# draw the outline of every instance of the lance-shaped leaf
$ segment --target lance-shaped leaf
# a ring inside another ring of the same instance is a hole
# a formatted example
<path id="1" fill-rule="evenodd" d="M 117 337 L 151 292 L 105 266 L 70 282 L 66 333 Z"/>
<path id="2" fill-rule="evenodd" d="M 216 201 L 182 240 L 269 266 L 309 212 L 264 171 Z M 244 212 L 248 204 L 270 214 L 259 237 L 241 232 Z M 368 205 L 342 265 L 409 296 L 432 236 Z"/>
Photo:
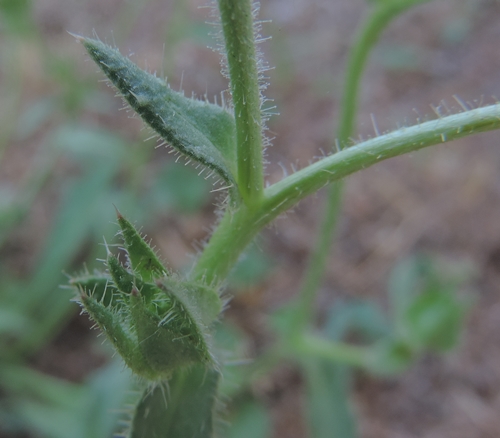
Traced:
<path id="1" fill-rule="evenodd" d="M 130 222 L 117 211 L 117 216 L 118 222 L 128 255 L 132 269 L 137 274 L 146 282 L 150 282 L 156 277 L 164 277 L 168 272 L 159 259 L 154 251 Z"/>
<path id="2" fill-rule="evenodd" d="M 89 315 L 97 324 L 116 349 L 128 366 L 136 373 L 144 377 L 151 379 L 157 378 L 157 372 L 151 368 L 148 362 L 142 354 L 138 344 L 132 333 L 123 324 L 124 320 L 122 314 L 111 310 L 82 292 L 81 297 L 81 303 Z"/>
<path id="3" fill-rule="evenodd" d="M 119 295 L 110 276 L 104 273 L 97 272 L 93 274 L 87 273 L 70 278 L 69 283 L 80 291 L 91 297 L 96 301 L 107 307 L 115 307 L 118 303 L 118 299 Z"/>
<path id="4" fill-rule="evenodd" d="M 126 269 L 113 254 L 109 253 L 108 255 L 107 262 L 108 268 L 112 278 L 114 287 L 120 292 L 126 296 L 130 295 L 134 286 L 146 300 L 147 303 L 151 302 L 154 296 L 155 290 L 155 286 L 152 284 L 143 282 L 142 279 L 137 277 Z"/>
<path id="5" fill-rule="evenodd" d="M 124 98 L 146 123 L 172 146 L 190 158 L 201 163 L 217 173 L 227 184 L 236 188 L 237 174 L 234 118 L 222 107 L 203 101 L 187 98 L 181 93 L 173 91 L 163 80 L 141 69 L 128 58 L 121 55 L 119 51 L 97 40 L 85 38 L 79 38 L 91 57 L 120 92 Z"/>
<path id="6" fill-rule="evenodd" d="M 213 434 L 217 387 L 220 375 L 217 371 L 199 366 L 194 366 L 189 368 L 177 370 L 168 382 L 168 389 L 158 385 L 153 389 L 147 388 L 138 404 L 134 413 L 128 438 L 211 438 Z"/>
<path id="7" fill-rule="evenodd" d="M 109 252 L 107 259 L 107 263 L 109 271 L 115 287 L 122 293 L 126 294 L 130 294 L 135 284 L 136 278 L 133 274 L 127 271 L 117 258 L 117 257 L 110 253 Z"/>

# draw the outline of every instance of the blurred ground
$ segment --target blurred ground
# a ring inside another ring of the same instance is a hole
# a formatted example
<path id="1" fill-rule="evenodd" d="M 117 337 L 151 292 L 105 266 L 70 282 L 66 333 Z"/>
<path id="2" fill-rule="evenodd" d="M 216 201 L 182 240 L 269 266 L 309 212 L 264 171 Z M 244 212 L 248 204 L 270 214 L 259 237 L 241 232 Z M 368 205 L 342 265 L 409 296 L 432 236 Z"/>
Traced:
<path id="1" fill-rule="evenodd" d="M 370 297 L 386 305 L 385 291 L 389 269 L 403 256 L 420 251 L 473 267 L 475 275 L 463 293 L 475 299 L 459 349 L 444 357 L 427 356 L 403 376 L 387 379 L 358 375 L 352 404 L 359 415 L 361 438 L 487 438 L 499 436 L 500 380 L 500 289 L 500 153 L 497 133 L 493 132 L 388 161 L 348 178 L 338 243 L 331 257 L 328 273 L 318 303 L 318 313 L 335 298 Z M 361 95 L 358 131 L 362 137 L 373 136 L 372 113 L 381 132 L 435 116 L 430 105 L 441 106 L 443 112 L 460 109 L 455 95 L 472 107 L 493 102 L 500 93 L 500 58 L 497 44 L 500 36 L 500 3 L 493 0 L 437 0 L 417 8 L 396 21 L 384 35 L 370 61 Z M 342 74 L 353 33 L 366 7 L 362 0 L 263 0 L 261 18 L 273 20 L 264 26 L 263 34 L 274 38 L 262 48 L 273 69 L 267 95 L 274 99 L 280 116 L 269 120 L 269 133 L 274 138 L 269 154 L 268 178 L 272 183 L 283 176 L 282 164 L 291 172 L 290 162 L 299 167 L 330 148 L 342 87 Z M 143 4 L 113 0 L 35 0 L 35 20 L 49 49 L 73 59 L 80 79 L 96 81 L 102 78 L 66 30 L 90 36 L 94 29 L 102 40 L 115 41 L 123 53 L 134 52 L 133 61 L 168 74 L 173 87 L 214 97 L 227 86 L 219 74 L 218 55 L 205 48 L 207 12 L 193 0 L 184 8 L 177 2 L 150 0 Z M 295 294 L 321 216 L 323 193 L 306 201 L 264 233 L 260 243 L 276 260 L 276 268 L 263 285 L 235 299 L 232 309 L 259 344 L 265 330 L 259 325 L 262 317 Z M 77 381 L 101 362 L 97 355 L 85 360 L 95 333 L 88 331 L 85 319 L 73 319 L 67 330 L 33 361 L 39 369 Z M 185 265 L 192 241 L 203 239 L 213 216 L 207 208 L 204 216 L 195 218 L 159 217 L 148 231 L 173 268 Z M 292 369 L 277 377 L 267 398 L 275 417 L 274 437 L 300 438 L 305 436 L 301 419 L 301 379 Z M 47 189 L 34 203 L 28 225 L 16 231 L 10 264 L 21 273 L 28 271 L 40 239 L 50 224 L 53 197 Z M 26 170 L 33 151 L 40 147 L 35 136 L 8 147 L 2 160 L 0 179 L 16 183 Z M 23 92 L 22 105 L 59 91 L 55 82 L 48 85 L 36 75 L 43 59 L 29 47 L 21 47 L 24 61 L 21 74 L 31 79 Z M 139 136 L 140 123 L 117 111 L 121 103 L 118 98 L 106 115 L 88 113 L 83 116 L 130 136 Z M 168 155 L 165 150 L 156 150 L 155 157 Z M 62 165 L 58 172 L 71 172 Z"/>

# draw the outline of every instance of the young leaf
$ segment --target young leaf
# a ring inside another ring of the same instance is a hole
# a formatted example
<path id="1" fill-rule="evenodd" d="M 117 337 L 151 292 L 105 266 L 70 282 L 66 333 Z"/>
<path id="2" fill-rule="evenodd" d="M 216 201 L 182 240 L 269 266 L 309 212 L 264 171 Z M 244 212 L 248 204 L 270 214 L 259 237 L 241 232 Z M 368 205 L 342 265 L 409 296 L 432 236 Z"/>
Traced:
<path id="1" fill-rule="evenodd" d="M 114 346 L 132 371 L 144 377 L 151 379 L 157 378 L 157 373 L 151 368 L 141 352 L 137 342 L 123 323 L 123 319 L 120 314 L 114 312 L 85 294 L 81 294 L 81 303 L 91 317 L 97 324 Z"/>
<path id="2" fill-rule="evenodd" d="M 132 224 L 117 211 L 117 218 L 128 254 L 131 266 L 135 274 L 139 275 L 144 282 L 149 282 L 158 277 L 162 277 L 167 274 L 167 270 L 160 261 L 154 251 L 142 237 Z"/>
<path id="3" fill-rule="evenodd" d="M 217 371 L 200 366 L 194 366 L 189 368 L 177 370 L 169 381 L 166 388 L 160 385 L 152 389 L 147 387 L 143 396 L 137 406 L 132 421 L 131 427 L 127 438 L 151 438 L 155 437 L 162 438 L 209 438 L 213 437 L 214 417 L 217 387 L 220 375 Z"/>
<path id="4" fill-rule="evenodd" d="M 84 274 L 80 276 L 72 277 L 69 282 L 71 286 L 73 286 L 77 288 L 93 298 L 93 299 L 106 307 L 113 307 L 118 304 L 116 299 L 118 295 L 116 288 L 114 286 L 112 279 L 109 275 L 102 273 L 97 273 L 93 274 Z"/>
<path id="5" fill-rule="evenodd" d="M 117 258 L 117 257 L 110 253 L 107 258 L 107 262 L 108 268 L 112 278 L 114 285 L 121 293 L 129 295 L 135 285 L 136 277 L 125 269 L 121 264 Z"/>
<path id="6" fill-rule="evenodd" d="M 354 416 L 349 401 L 349 395 L 351 388 L 351 371 L 346 365 L 334 365 L 322 359 L 314 358 L 308 358 L 303 364 L 307 384 L 308 414 L 309 426 L 312 438 L 328 438 L 332 437 L 353 438 L 357 436 Z"/>
<path id="7" fill-rule="evenodd" d="M 141 278 L 137 277 L 126 269 L 113 254 L 108 253 L 107 263 L 113 282 L 114 287 L 121 293 L 127 296 L 131 293 L 134 286 L 146 300 L 147 303 L 150 303 L 154 296 L 156 287 L 150 283 L 144 283 Z"/>
<path id="8" fill-rule="evenodd" d="M 458 300 L 453 292 L 438 290 L 428 290 L 418 296 L 407 311 L 407 323 L 415 343 L 437 351 L 447 351 L 454 347 L 458 342 L 461 330 L 465 308 Z"/>
<path id="9" fill-rule="evenodd" d="M 203 101 L 187 98 L 183 94 L 174 91 L 161 79 L 142 70 L 128 58 L 121 55 L 119 51 L 97 40 L 85 38 L 79 38 L 92 58 L 121 93 L 124 98 L 146 123 L 173 147 L 190 158 L 199 162 L 213 170 L 230 186 L 236 187 L 237 175 L 235 136 L 235 123 L 233 117 L 222 107 Z"/>

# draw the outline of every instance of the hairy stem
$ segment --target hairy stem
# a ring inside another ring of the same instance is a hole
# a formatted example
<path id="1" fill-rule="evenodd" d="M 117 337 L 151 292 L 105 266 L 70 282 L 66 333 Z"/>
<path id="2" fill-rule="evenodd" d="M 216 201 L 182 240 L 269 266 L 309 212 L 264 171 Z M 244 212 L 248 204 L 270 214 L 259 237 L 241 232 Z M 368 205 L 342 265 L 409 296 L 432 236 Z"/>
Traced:
<path id="1" fill-rule="evenodd" d="M 383 31 L 394 18 L 417 3 L 422 3 L 429 0 L 395 0 L 391 2 L 380 2 L 370 13 L 365 21 L 361 26 L 350 53 L 346 69 L 344 91 L 340 108 L 341 108 L 337 138 L 339 147 L 342 149 L 348 145 L 349 139 L 354 131 L 362 76 L 369 56 Z M 328 257 L 341 210 L 343 183 L 339 181 L 331 186 L 328 191 L 323 217 L 318 234 L 317 243 L 310 256 L 299 294 L 299 306 L 297 310 L 297 330 L 299 331 L 310 321 L 316 293 L 320 286 L 326 267 Z"/>
<path id="2" fill-rule="evenodd" d="M 242 197 L 247 205 L 253 205 L 261 198 L 263 191 L 262 129 L 261 110 L 261 100 L 258 76 L 257 58 L 254 37 L 252 5 L 251 0 L 219 0 L 219 6 L 226 50 L 236 125 L 237 141 L 238 181 Z"/>
<path id="3" fill-rule="evenodd" d="M 316 356 L 330 361 L 334 363 L 341 363 L 357 367 L 365 367 L 367 355 L 369 351 L 366 347 L 354 346 L 343 343 L 321 338 L 310 334 L 305 334 L 300 337 L 295 348 L 300 357 L 307 357 Z"/>
<path id="4" fill-rule="evenodd" d="M 328 184 L 386 159 L 481 132 L 500 129 L 500 104 L 495 104 L 419 124 L 371 139 L 321 160 L 285 178 L 265 190 L 262 202 L 255 208 L 240 207 L 234 210 L 228 209 L 220 224 L 205 248 L 193 270 L 192 277 L 196 279 L 204 279 L 208 284 L 219 283 L 224 280 L 246 246 L 261 229 L 278 216 L 293 207 L 302 199 Z"/>
<path id="5" fill-rule="evenodd" d="M 316 244 L 309 258 L 307 268 L 301 286 L 298 297 L 298 305 L 296 309 L 296 323 L 295 328 L 298 333 L 302 332 L 303 328 L 310 322 L 313 315 L 313 308 L 317 292 L 320 286 L 337 225 L 341 208 L 343 189 L 344 185 L 342 181 L 337 181 L 330 186 L 321 224 L 318 234 Z"/>
<path id="6" fill-rule="evenodd" d="M 377 42 L 382 32 L 393 19 L 416 4 L 427 2 L 428 0 L 394 0 L 379 2 L 361 27 L 361 30 L 356 39 L 351 53 L 348 62 L 345 79 L 344 92 L 341 105 L 341 115 L 339 120 L 338 137 L 339 143 L 341 148 L 348 146 L 347 142 L 353 133 L 358 105 L 358 98 L 360 87 L 361 78 L 365 68 L 366 62 L 371 51 Z"/>

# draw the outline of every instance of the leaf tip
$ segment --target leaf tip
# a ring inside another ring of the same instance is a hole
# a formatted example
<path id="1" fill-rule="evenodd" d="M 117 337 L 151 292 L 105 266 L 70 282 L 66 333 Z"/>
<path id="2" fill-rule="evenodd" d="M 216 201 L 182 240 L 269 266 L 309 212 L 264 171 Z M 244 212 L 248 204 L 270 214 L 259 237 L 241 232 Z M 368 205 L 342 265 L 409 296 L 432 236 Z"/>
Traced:
<path id="1" fill-rule="evenodd" d="M 77 42 L 81 43 L 86 39 L 83 36 L 69 31 L 66 32 L 77 40 Z"/>
<path id="2" fill-rule="evenodd" d="M 118 220 L 122 220 L 123 218 L 123 216 L 114 203 L 113 206 L 115 209 L 116 215 Z"/>

